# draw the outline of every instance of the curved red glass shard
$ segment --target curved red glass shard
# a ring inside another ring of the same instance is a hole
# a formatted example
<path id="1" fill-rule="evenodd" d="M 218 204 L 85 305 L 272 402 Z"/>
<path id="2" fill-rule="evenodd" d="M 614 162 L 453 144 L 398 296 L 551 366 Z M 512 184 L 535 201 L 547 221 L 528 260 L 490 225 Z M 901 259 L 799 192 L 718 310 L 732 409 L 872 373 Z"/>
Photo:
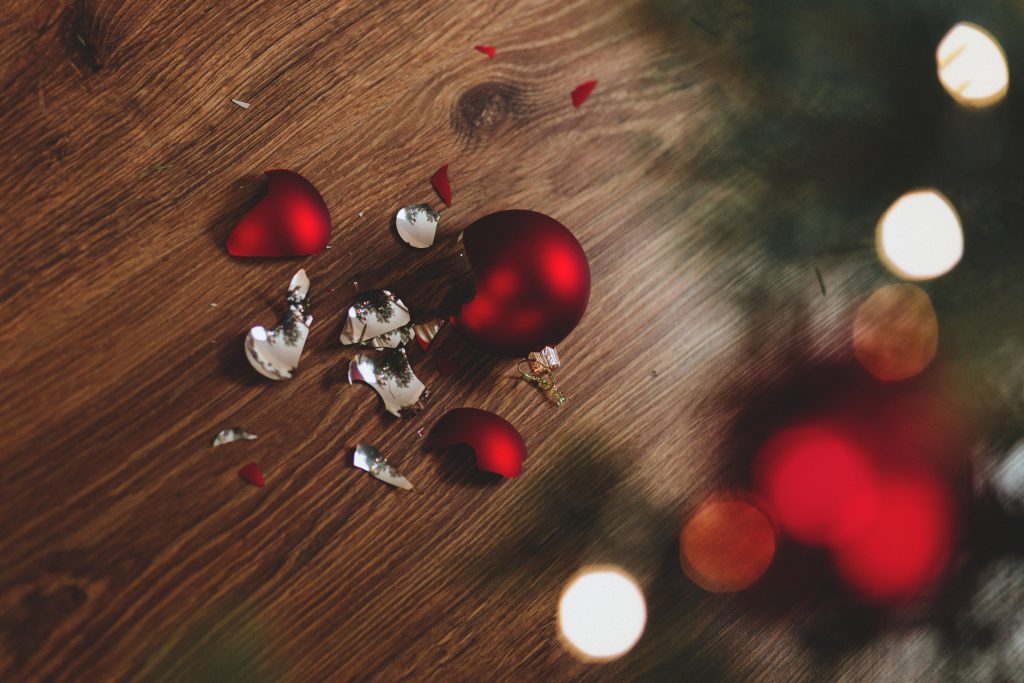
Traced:
<path id="1" fill-rule="evenodd" d="M 594 90 L 597 84 L 597 80 L 589 80 L 579 85 L 572 91 L 571 95 L 572 103 L 575 108 L 579 108 Z"/>
<path id="2" fill-rule="evenodd" d="M 260 469 L 257 464 L 253 462 L 244 466 L 238 471 L 238 475 L 247 482 L 257 487 L 263 487 L 265 483 L 264 477 Z"/>
<path id="3" fill-rule="evenodd" d="M 430 182 L 446 206 L 451 207 L 452 193 L 450 182 L 448 178 L 448 165 L 444 164 L 432 177 Z"/>
<path id="4" fill-rule="evenodd" d="M 521 435 L 508 421 L 489 411 L 472 408 L 459 408 L 448 412 L 436 423 L 428 439 L 431 446 L 442 448 L 459 444 L 466 444 L 474 451 L 479 469 L 495 473 L 507 477 L 518 477 L 522 471 L 523 462 L 527 456 L 526 445 Z"/>

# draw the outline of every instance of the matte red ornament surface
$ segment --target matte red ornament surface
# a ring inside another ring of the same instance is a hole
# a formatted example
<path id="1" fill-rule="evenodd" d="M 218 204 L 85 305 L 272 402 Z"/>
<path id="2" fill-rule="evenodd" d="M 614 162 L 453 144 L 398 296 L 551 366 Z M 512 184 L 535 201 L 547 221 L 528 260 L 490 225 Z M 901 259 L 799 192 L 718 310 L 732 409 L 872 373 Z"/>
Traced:
<path id="1" fill-rule="evenodd" d="M 447 413 L 438 421 L 430 433 L 429 444 L 433 447 L 442 448 L 462 444 L 467 445 L 474 451 L 479 469 L 511 478 L 521 475 L 523 462 L 527 456 L 527 449 L 523 438 L 513 425 L 503 418 L 489 411 L 473 408 L 458 408 Z"/>
<path id="2" fill-rule="evenodd" d="M 238 475 L 247 482 L 257 487 L 263 487 L 265 483 L 264 477 L 260 469 L 256 463 L 249 463 L 241 468 L 238 472 Z"/>
<path id="3" fill-rule="evenodd" d="M 292 171 L 279 169 L 267 171 L 268 193 L 258 204 L 245 214 L 230 234 L 227 243 L 227 250 L 232 256 L 253 257 L 282 257 L 310 255 L 324 251 L 330 238 L 331 222 L 328 208 L 318 190 L 305 178 Z"/>
<path id="4" fill-rule="evenodd" d="M 448 175 L 448 165 L 444 164 L 432 177 L 430 182 L 446 206 L 450 207 L 452 202 L 452 191 Z"/>
<path id="5" fill-rule="evenodd" d="M 488 215 L 474 222 L 463 233 L 464 250 L 474 274 L 476 289 L 474 297 L 452 318 L 456 326 L 474 345 L 491 352 L 512 357 L 520 357 L 547 346 L 555 346 L 571 333 L 583 317 L 590 297 L 591 280 L 589 264 L 584 250 L 573 234 L 557 220 L 537 212 L 525 210 L 508 210 Z"/>
<path id="6" fill-rule="evenodd" d="M 597 84 L 597 80 L 589 80 L 579 85 L 572 91 L 571 96 L 573 106 L 578 109 L 586 100 L 591 95 Z"/>

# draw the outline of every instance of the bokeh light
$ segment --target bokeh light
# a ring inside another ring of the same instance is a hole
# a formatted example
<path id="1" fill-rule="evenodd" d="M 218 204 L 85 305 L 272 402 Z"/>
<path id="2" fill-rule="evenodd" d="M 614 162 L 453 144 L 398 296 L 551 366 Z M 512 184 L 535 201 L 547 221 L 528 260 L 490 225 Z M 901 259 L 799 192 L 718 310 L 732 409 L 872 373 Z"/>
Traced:
<path id="1" fill-rule="evenodd" d="M 703 503 L 687 521 L 683 527 L 680 539 L 680 558 L 683 569 L 697 585 L 711 592 L 732 592 L 747 588 L 756 582 L 770 566 L 774 555 L 776 539 L 773 527 L 763 512 L 754 505 L 743 500 L 716 498 Z"/>
<path id="2" fill-rule="evenodd" d="M 956 24 L 941 41 L 936 51 L 938 77 L 945 90 L 959 103 L 971 107 L 983 107 L 996 103 L 1006 95 L 1009 83 L 1009 73 L 1005 54 L 999 43 L 989 32 L 977 25 L 965 22 Z"/>
<path id="3" fill-rule="evenodd" d="M 767 441 L 758 454 L 754 468 L 754 484 L 765 498 L 776 521 L 791 537 L 806 544 L 831 546 L 854 538 L 865 529 L 874 517 L 877 504 L 877 483 L 867 455 L 848 440 L 823 427 L 808 425 L 783 430 Z"/>
<path id="4" fill-rule="evenodd" d="M 877 600 L 891 600 L 911 597 L 935 582 L 948 563 L 953 539 L 953 504 L 947 489 L 929 476 L 917 473 L 887 479 L 880 489 L 878 513 L 870 527 L 855 540 L 836 549 L 834 559 L 839 572 L 848 584 L 866 597 Z"/>
<path id="5" fill-rule="evenodd" d="M 896 284 L 879 288 L 859 306 L 853 324 L 852 338 L 854 354 L 862 366 L 878 379 L 890 381 L 907 379 L 923 371 L 935 357 L 938 345 L 938 321 L 929 297 L 923 290 L 911 284 Z"/>
<path id="6" fill-rule="evenodd" d="M 841 409 L 777 431 L 757 453 L 753 465 L 754 492 L 762 497 L 764 511 L 785 536 L 804 545 L 821 547 L 830 554 L 837 573 L 845 586 L 861 598 L 880 603 L 899 603 L 934 587 L 949 565 L 960 529 L 958 494 L 962 473 L 938 455 L 945 450 L 960 452 L 956 416 L 947 416 L 922 394 L 904 391 L 886 398 L 879 396 L 864 413 L 857 402 L 844 402 Z"/>
<path id="7" fill-rule="evenodd" d="M 569 581 L 561 596 L 559 608 L 559 624 L 561 633 L 573 652 L 583 660 L 610 660 L 621 656 L 630 650 L 640 638 L 645 628 L 647 616 L 646 603 L 642 592 L 636 581 L 622 569 L 612 566 L 587 567 Z"/>
<path id="8" fill-rule="evenodd" d="M 963 254 L 964 242 L 960 219 L 950 201 L 938 191 L 928 189 L 907 193 L 895 201 L 880 219 L 877 230 L 877 246 L 880 259 L 896 275 L 909 280 L 923 280 L 935 278 L 948 272 L 959 262 Z"/>

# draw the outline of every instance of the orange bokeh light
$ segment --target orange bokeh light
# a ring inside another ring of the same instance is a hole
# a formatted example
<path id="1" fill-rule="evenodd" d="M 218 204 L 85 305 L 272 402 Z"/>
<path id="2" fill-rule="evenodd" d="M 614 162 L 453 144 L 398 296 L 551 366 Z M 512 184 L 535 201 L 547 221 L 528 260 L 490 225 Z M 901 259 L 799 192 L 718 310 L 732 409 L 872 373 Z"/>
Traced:
<path id="1" fill-rule="evenodd" d="M 680 558 L 684 571 L 697 585 L 711 592 L 730 592 L 742 590 L 754 584 L 770 566 L 775 552 L 775 532 L 766 516 L 753 504 L 740 500 L 717 498 L 703 503 L 684 525 L 680 540 Z"/>
<path id="2" fill-rule="evenodd" d="M 917 286 L 906 284 L 893 284 L 878 289 L 859 306 L 854 320 L 852 336 L 854 354 L 862 366 L 880 380 L 891 381 L 907 379 L 923 371 L 935 357 L 938 346 L 938 320 L 928 295 Z"/>

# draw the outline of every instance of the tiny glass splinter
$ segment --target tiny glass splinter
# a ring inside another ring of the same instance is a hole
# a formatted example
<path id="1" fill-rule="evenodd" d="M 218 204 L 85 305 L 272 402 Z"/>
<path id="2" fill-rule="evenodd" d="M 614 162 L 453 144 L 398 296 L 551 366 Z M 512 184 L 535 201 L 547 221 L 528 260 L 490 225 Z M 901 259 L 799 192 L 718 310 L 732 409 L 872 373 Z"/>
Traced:
<path id="1" fill-rule="evenodd" d="M 257 436 L 248 432 L 244 429 L 236 427 L 220 431 L 216 436 L 211 446 L 215 447 L 236 441 L 243 440 L 255 440 Z"/>
<path id="2" fill-rule="evenodd" d="M 404 206 L 398 212 L 395 219 L 396 229 L 400 238 L 409 245 L 419 249 L 427 248 L 433 245 L 440 217 L 438 213 L 428 205 L 424 204 Z"/>
<path id="3" fill-rule="evenodd" d="M 300 270 L 292 279 L 288 289 L 287 301 L 289 307 L 288 312 L 276 326 L 269 330 L 261 326 L 252 327 L 245 341 L 246 356 L 253 368 L 269 379 L 278 380 L 291 378 L 296 369 L 313 320 L 308 299 L 309 280 L 304 270 Z"/>
<path id="4" fill-rule="evenodd" d="M 360 442 L 355 448 L 353 456 L 353 465 L 367 472 L 376 478 L 390 485 L 406 490 L 412 490 L 413 486 L 396 468 L 387 461 L 374 446 Z"/>

